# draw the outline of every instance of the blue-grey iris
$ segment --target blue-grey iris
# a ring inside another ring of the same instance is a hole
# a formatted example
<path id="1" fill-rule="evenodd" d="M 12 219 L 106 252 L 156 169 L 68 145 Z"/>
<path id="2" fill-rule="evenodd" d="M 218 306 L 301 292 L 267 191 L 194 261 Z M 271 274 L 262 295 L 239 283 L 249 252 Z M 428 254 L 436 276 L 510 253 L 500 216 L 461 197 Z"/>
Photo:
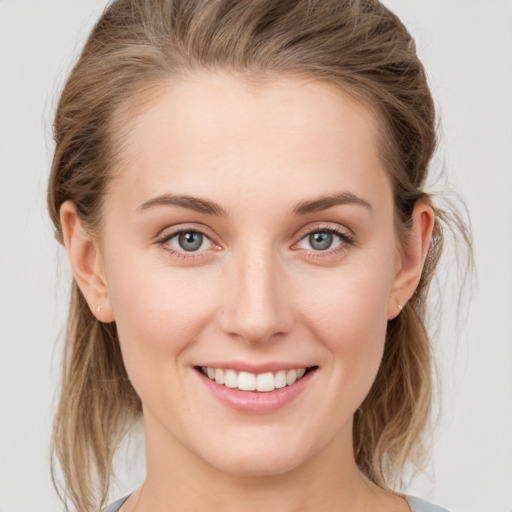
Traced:
<path id="1" fill-rule="evenodd" d="M 333 240 L 333 235 L 328 232 L 316 232 L 309 235 L 309 241 L 310 245 L 313 249 L 321 251 L 329 249 L 332 244 Z"/>
<path id="2" fill-rule="evenodd" d="M 186 251 L 194 251 L 198 250 L 201 246 L 203 242 L 203 234 L 196 232 L 184 232 L 179 234 L 178 239 L 179 246 Z"/>

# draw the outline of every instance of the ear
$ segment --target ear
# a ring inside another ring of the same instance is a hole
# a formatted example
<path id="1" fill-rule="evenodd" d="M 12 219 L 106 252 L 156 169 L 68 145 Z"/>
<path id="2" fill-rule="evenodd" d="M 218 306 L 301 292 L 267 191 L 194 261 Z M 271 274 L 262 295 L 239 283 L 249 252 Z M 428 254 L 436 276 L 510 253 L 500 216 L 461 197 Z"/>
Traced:
<path id="1" fill-rule="evenodd" d="M 431 239 L 435 221 L 435 214 L 428 198 L 418 199 L 414 207 L 412 215 L 412 226 L 408 235 L 401 248 L 400 253 L 399 269 L 396 274 L 393 281 L 392 290 L 388 302 L 388 319 L 394 319 L 400 312 L 400 306 L 403 307 L 407 303 L 414 293 L 420 281 Z"/>
<path id="2" fill-rule="evenodd" d="M 67 200 L 60 208 L 60 219 L 63 232 L 64 243 L 75 280 L 95 317 L 102 322 L 113 322 L 114 318 L 105 277 L 103 263 L 98 241 L 86 232 L 80 221 L 75 204 Z"/>

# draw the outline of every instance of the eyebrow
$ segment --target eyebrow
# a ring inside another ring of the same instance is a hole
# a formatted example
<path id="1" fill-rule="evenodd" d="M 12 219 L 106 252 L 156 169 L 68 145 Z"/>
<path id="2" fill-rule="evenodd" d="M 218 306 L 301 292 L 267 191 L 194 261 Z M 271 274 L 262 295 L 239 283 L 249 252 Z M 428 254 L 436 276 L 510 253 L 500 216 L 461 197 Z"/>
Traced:
<path id="1" fill-rule="evenodd" d="M 212 201 L 205 199 L 187 195 L 164 194 L 151 199 L 145 202 L 137 208 L 140 212 L 156 206 L 177 206 L 195 211 L 201 213 L 219 216 L 227 216 L 226 210 L 218 204 Z M 335 206 L 342 205 L 353 204 L 363 206 L 371 211 L 373 209 L 370 203 L 366 200 L 357 196 L 350 192 L 342 192 L 332 195 L 324 196 L 311 200 L 305 200 L 298 203 L 292 208 L 292 214 L 299 215 L 305 215 L 326 210 Z"/>
<path id="2" fill-rule="evenodd" d="M 209 200 L 187 195 L 181 195 L 165 194 L 149 200 L 140 205 L 137 209 L 143 211 L 155 206 L 178 206 L 184 208 L 193 210 L 197 212 L 213 215 L 222 216 L 226 215 L 226 211 L 218 204 Z"/>
<path id="3" fill-rule="evenodd" d="M 335 206 L 353 204 L 362 206 L 372 211 L 373 209 L 372 205 L 366 200 L 357 196 L 350 192 L 341 192 L 336 194 L 327 196 L 323 196 L 313 200 L 300 201 L 292 210 L 293 213 L 299 215 L 306 215 L 312 213 L 323 211 Z"/>

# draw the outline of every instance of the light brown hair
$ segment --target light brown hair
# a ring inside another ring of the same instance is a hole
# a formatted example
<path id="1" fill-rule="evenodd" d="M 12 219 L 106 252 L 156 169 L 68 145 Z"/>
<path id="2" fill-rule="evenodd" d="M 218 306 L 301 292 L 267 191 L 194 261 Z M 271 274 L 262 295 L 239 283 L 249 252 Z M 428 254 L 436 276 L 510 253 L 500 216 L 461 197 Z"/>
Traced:
<path id="1" fill-rule="evenodd" d="M 124 115 L 141 107 L 162 84 L 196 69 L 224 70 L 259 79 L 282 73 L 306 76 L 333 83 L 375 112 L 381 125 L 381 155 L 393 182 L 397 235 L 405 240 L 416 200 L 425 197 L 424 186 L 430 161 L 436 146 L 435 111 L 423 66 L 416 55 L 414 42 L 400 20 L 377 0 L 116 0 L 104 12 L 88 40 L 62 92 L 55 119 L 54 133 L 56 145 L 48 191 L 48 205 L 58 241 L 63 242 L 58 210 L 67 199 L 75 203 L 83 225 L 93 233 L 100 229 L 102 204 L 114 169 L 122 151 L 121 123 Z M 63 500 L 72 502 L 79 512 L 98 510 L 105 502 L 113 469 L 112 460 L 117 446 L 141 412 L 141 403 L 129 380 L 121 356 L 115 325 L 97 322 L 75 282 L 72 287 L 60 400 L 54 423 L 53 454 L 64 472 Z M 432 361 L 430 341 L 425 327 L 426 297 L 443 245 L 442 222 L 449 217 L 437 209 L 434 233 L 421 281 L 414 295 L 397 318 L 389 322 L 383 360 L 375 384 L 354 417 L 354 454 L 361 472 L 384 489 L 401 475 L 408 461 L 420 461 L 423 449 L 422 438 L 430 411 L 432 388 Z M 456 226 L 467 240 L 468 233 L 456 217 Z"/>

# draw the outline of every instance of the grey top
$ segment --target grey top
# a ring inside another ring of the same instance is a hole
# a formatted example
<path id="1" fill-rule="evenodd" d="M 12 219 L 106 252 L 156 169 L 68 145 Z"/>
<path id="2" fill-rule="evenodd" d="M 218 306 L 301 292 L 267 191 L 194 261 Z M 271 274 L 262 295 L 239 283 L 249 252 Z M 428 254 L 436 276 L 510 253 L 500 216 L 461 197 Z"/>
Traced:
<path id="1" fill-rule="evenodd" d="M 443 508 L 429 503 L 417 497 L 409 496 L 407 500 L 412 511 L 413 512 L 449 512 Z M 118 512 L 123 503 L 127 500 L 128 497 L 124 497 L 111 504 L 104 512 Z"/>
<path id="2" fill-rule="evenodd" d="M 407 500 L 412 511 L 413 512 L 449 512 L 444 508 L 440 507 L 427 502 L 417 497 L 409 496 Z"/>

